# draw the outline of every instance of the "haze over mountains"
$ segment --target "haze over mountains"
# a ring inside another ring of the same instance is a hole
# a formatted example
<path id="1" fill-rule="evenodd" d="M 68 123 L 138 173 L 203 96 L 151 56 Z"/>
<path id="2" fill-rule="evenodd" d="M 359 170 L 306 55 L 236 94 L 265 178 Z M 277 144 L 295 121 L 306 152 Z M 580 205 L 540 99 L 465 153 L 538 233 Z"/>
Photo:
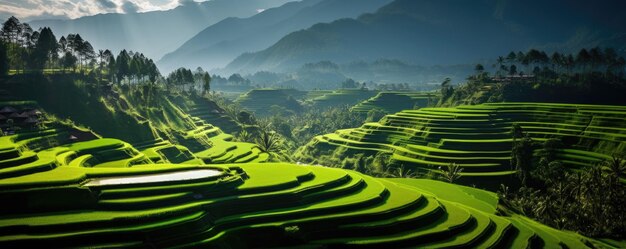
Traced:
<path id="1" fill-rule="evenodd" d="M 355 18 L 362 14 L 376 11 L 379 8 L 391 2 L 392 0 L 305 0 L 296 2 L 291 2 L 276 8 L 270 9 L 249 18 L 228 18 L 205 29 L 174 51 L 168 54 L 158 62 L 160 68 L 166 72 L 182 66 L 192 68 L 200 66 L 206 69 L 223 67 L 228 63 L 244 52 L 254 52 L 267 48 L 284 36 L 294 31 L 309 27 L 316 23 L 333 21 L 342 18 Z"/>
<path id="2" fill-rule="evenodd" d="M 513 50 L 525 51 L 530 48 L 571 52 L 583 47 L 610 46 L 616 48 L 623 55 L 626 51 L 626 17 L 619 12 L 626 7 L 626 2 L 618 0 L 605 0 L 598 2 L 579 0 L 530 1 L 484 0 L 468 1 L 460 0 L 212 0 L 201 3 L 189 3 L 171 10 L 128 14 L 104 14 L 69 20 L 44 20 L 31 22 L 32 27 L 50 26 L 58 37 L 71 33 L 79 33 L 97 48 L 138 50 L 158 62 L 161 72 L 165 74 L 179 67 L 195 68 L 199 66 L 223 75 L 235 73 L 250 74 L 260 71 L 269 71 L 288 74 L 300 71 L 306 63 L 330 62 L 342 66 L 335 77 L 368 78 L 384 81 L 392 73 L 398 75 L 413 75 L 397 78 L 392 81 L 416 81 L 433 66 L 452 66 L 465 65 L 464 72 L 472 65 L 479 62 L 491 65 L 494 59 Z M 418 66 L 424 70 L 414 70 Z"/>
<path id="3" fill-rule="evenodd" d="M 310 62 L 327 61 L 338 63 L 348 63 L 354 61 L 373 61 L 379 59 L 396 59 L 417 65 L 446 65 L 478 62 L 482 60 L 495 58 L 512 50 L 526 50 L 532 47 L 549 49 L 557 46 L 561 49 L 571 50 L 594 46 L 612 46 L 624 53 L 626 17 L 619 13 L 626 5 L 624 1 L 610 0 L 598 2 L 580 1 L 492 1 L 484 0 L 474 1 L 452 0 L 397 0 L 372 14 L 364 15 L 356 19 L 343 19 L 329 23 L 315 25 L 308 29 L 291 33 L 272 46 L 259 52 L 243 54 L 227 66 L 225 71 L 248 73 L 264 70 L 275 71 L 288 71 Z"/>
<path id="4" fill-rule="evenodd" d="M 197 3 L 186 1 L 185 5 L 180 6 L 172 10 L 122 14 L 114 13 L 83 17 L 70 20 L 40 20 L 29 22 L 34 29 L 46 26 L 51 27 L 58 38 L 69 33 L 79 33 L 85 39 L 91 42 L 96 49 L 102 49 L 106 48 L 116 51 L 124 49 L 142 52 L 147 56 L 156 60 L 163 56 L 166 52 L 172 51 L 203 29 L 228 17 L 247 17 L 257 14 L 259 10 L 266 9 L 281 5 L 292 0 L 213 0 Z"/>

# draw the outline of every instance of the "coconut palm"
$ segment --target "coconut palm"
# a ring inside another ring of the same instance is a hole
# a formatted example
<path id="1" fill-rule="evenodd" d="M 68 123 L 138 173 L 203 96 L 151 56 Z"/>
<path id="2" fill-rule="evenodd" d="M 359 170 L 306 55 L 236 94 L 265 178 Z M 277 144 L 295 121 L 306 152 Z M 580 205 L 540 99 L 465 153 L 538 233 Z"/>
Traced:
<path id="1" fill-rule="evenodd" d="M 461 172 L 464 170 L 458 164 L 454 163 L 449 163 L 451 164 L 446 165 L 446 168 L 439 167 L 440 170 L 442 170 L 444 179 L 450 183 L 452 183 L 459 179 L 461 176 Z"/>
<path id="2" fill-rule="evenodd" d="M 626 161 L 622 158 L 615 155 L 613 155 L 612 158 L 603 162 L 603 166 L 607 167 L 611 175 L 617 178 L 618 179 L 623 177 L 626 176 Z"/>
<path id="3" fill-rule="evenodd" d="M 278 153 L 280 152 L 282 148 L 280 138 L 275 132 L 260 131 L 260 136 L 255 139 L 256 145 L 258 146 L 261 151 L 267 153 L 271 155 L 273 153 Z"/>

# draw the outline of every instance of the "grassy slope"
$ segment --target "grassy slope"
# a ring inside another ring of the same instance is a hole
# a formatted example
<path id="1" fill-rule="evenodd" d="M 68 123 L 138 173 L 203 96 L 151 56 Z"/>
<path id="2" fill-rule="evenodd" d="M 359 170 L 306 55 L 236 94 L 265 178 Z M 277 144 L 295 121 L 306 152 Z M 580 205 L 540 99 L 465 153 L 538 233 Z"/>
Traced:
<path id="1" fill-rule="evenodd" d="M 361 153 L 374 154 L 379 151 L 393 152 L 392 164 L 438 172 L 438 167 L 455 161 L 464 168 L 462 181 L 468 184 L 483 184 L 487 186 L 495 187 L 516 173 L 509 167 L 512 142 L 511 128 L 514 123 L 518 123 L 535 141 L 544 141 L 550 138 L 559 138 L 566 144 L 566 148 L 557 152 L 557 159 L 576 170 L 592 165 L 607 158 L 617 151 L 625 151 L 626 108 L 617 106 L 576 105 L 531 103 L 503 103 L 471 106 L 462 106 L 455 108 L 426 108 L 418 110 L 408 110 L 387 116 L 377 123 L 367 123 L 359 128 L 340 130 L 332 134 L 317 136 L 306 146 L 300 148 L 297 154 L 297 160 L 316 163 L 315 159 L 325 155 L 331 155 L 339 148 L 347 148 L 349 154 Z"/>
<path id="2" fill-rule="evenodd" d="M 117 87 L 111 88 L 94 84 L 84 84 L 68 74 L 48 77 L 32 75 L 27 77 L 15 77 L 3 83 L 3 87 L 9 94 L 0 98 L 14 100 L 27 100 L 45 107 L 45 111 L 58 117 L 70 119 L 106 137 L 121 137 L 144 150 L 169 144 L 169 148 L 175 145 L 187 147 L 177 150 L 182 153 L 187 149 L 194 153 L 200 153 L 204 157 L 188 156 L 172 160 L 180 162 L 194 163 L 201 159 L 218 163 L 260 161 L 268 159 L 252 144 L 235 142 L 230 135 L 222 133 L 221 126 L 232 132 L 237 132 L 242 128 L 234 121 L 224 114 L 223 110 L 212 101 L 195 96 L 187 96 L 163 93 L 160 89 L 140 88 Z M 153 151 L 147 151 L 150 157 L 158 161 L 168 162 L 164 158 Z M 129 164 L 140 163 L 147 158 L 139 156 L 135 158 L 125 158 Z M 95 159 L 83 158 L 84 163 L 93 163 Z M 213 123 L 219 127 L 207 123 Z M 128 154 L 137 155 L 133 152 Z"/>
<path id="3" fill-rule="evenodd" d="M 206 166 L 169 164 L 151 165 L 138 165 L 130 168 L 108 167 L 72 167 L 58 160 L 55 167 L 43 172 L 0 179 L 0 197 L 13 199 L 12 205 L 2 206 L 3 215 L 0 219 L 0 245 L 11 247 L 45 243 L 50 246 L 116 246 L 145 245 L 147 240 L 153 246 L 162 247 L 187 246 L 196 247 L 215 246 L 268 247 L 283 246 L 326 245 L 340 247 L 361 246 L 388 247 L 419 246 L 433 247 L 454 246 L 474 247 L 509 246 L 516 244 L 542 243 L 549 247 L 563 243 L 572 248 L 586 247 L 585 241 L 602 246 L 606 245 L 577 235 L 548 228 L 522 217 L 501 217 L 494 214 L 496 197 L 489 192 L 428 180 L 394 179 L 376 179 L 351 171 L 320 167 L 300 166 L 280 163 L 266 164 L 253 163 L 224 166 Z M 222 172 L 220 176 L 198 179 L 139 184 L 129 184 L 102 186 L 91 184 L 92 180 L 141 175 L 165 174 L 200 169 L 210 169 Z M 99 153 L 128 145 L 120 140 L 103 139 L 49 149 Z"/>
<path id="4" fill-rule="evenodd" d="M 395 113 L 407 109 L 415 109 L 415 107 L 422 108 L 437 103 L 439 96 L 435 93 L 413 92 L 379 92 L 376 96 L 359 103 L 350 109 L 354 112 L 359 112 L 366 113 L 373 109 L 380 109 L 387 113 Z"/>
<path id="5" fill-rule="evenodd" d="M 258 115 L 262 116 L 271 114 L 270 112 L 272 106 L 278 106 L 295 112 L 300 111 L 303 107 L 294 99 L 301 96 L 302 93 L 294 90 L 286 89 L 255 89 L 244 94 L 237 98 L 236 102 L 246 109 L 251 111 Z"/>
<path id="6" fill-rule="evenodd" d="M 221 133 L 214 136 L 211 149 L 191 154 L 185 147 L 173 145 L 165 140 L 142 144 L 139 150 L 124 141 L 113 139 L 101 139 L 59 146 L 42 142 L 60 131 L 53 129 L 32 133 L 0 137 L 0 165 L 0 198 L 11 201 L 11 205 L 0 205 L 0 247 L 25 247 L 43 243 L 52 247 L 95 246 L 139 246 L 174 247 L 269 247 L 292 246 L 371 247 L 506 247 L 543 244 L 549 248 L 564 244 L 571 248 L 582 248 L 592 244 L 603 247 L 607 245 L 570 232 L 557 231 L 520 216 L 502 217 L 495 214 L 496 196 L 491 192 L 427 180 L 403 179 L 377 179 L 356 172 L 330 168 L 279 163 L 250 163 L 263 159 L 253 153 L 256 148 L 228 143 L 229 135 Z M 194 171 L 195 170 L 214 170 L 222 173 L 217 176 L 149 183 L 130 183 L 118 185 L 99 185 L 98 180 Z M 246 164 L 205 165 L 201 162 L 176 164 L 167 163 L 182 158 L 193 160 L 251 160 Z M 201 129 L 188 132 L 187 136 L 195 136 L 213 131 Z M 244 156 L 232 151 L 249 151 Z M 161 160 L 162 164 L 153 164 L 153 159 Z"/>
<path id="7" fill-rule="evenodd" d="M 345 106 L 345 105 L 352 106 L 377 94 L 377 91 L 372 91 L 356 89 L 341 89 L 330 92 L 322 91 L 315 92 L 310 94 L 313 98 L 308 101 L 312 107 L 320 109 L 324 109 L 332 107 Z M 320 96 L 316 95 L 323 94 Z"/>

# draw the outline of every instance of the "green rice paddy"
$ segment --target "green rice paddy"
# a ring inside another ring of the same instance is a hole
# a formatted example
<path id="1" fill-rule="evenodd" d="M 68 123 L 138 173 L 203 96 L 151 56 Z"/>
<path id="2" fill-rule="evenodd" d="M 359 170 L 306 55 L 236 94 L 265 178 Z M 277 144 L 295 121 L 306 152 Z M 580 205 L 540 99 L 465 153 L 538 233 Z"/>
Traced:
<path id="1" fill-rule="evenodd" d="M 149 153 L 143 154 L 127 143 L 114 139 L 99 139 L 33 151 L 25 148 L 16 153 L 3 152 L 3 171 L 46 165 L 45 170 L 25 171 L 19 175 L 0 175 L 0 197 L 10 201 L 0 207 L 0 244 L 4 247 L 26 247 L 44 244 L 49 247 L 218 247 L 236 248 L 261 247 L 329 247 L 333 248 L 360 247 L 392 248 L 405 247 L 528 247 L 543 246 L 547 248 L 566 246 L 570 248 L 609 247 L 601 242 L 585 238 L 575 233 L 551 229 L 523 217 L 504 217 L 496 214 L 497 196 L 491 192 L 429 180 L 411 179 L 378 179 L 352 171 L 315 166 L 300 166 L 283 163 L 253 163 L 220 165 L 152 163 L 130 165 L 119 159 L 120 150 L 126 152 L 130 158 L 136 153 L 150 160 Z M 2 137 L 3 151 L 19 150 L 14 137 Z M 99 159 L 103 164 L 72 164 L 83 155 Z M 157 148 L 173 148 L 161 142 L 150 151 L 171 160 Z M 19 162 L 15 160 L 26 156 L 35 157 L 31 162 Z"/>
<path id="2" fill-rule="evenodd" d="M 350 109 L 354 112 L 366 113 L 373 109 L 379 109 L 387 113 L 395 113 L 403 110 L 423 108 L 433 105 L 438 101 L 439 97 L 437 93 L 415 92 L 379 92 L 376 96 L 359 103 Z"/>
<path id="3" fill-rule="evenodd" d="M 576 170 L 594 165 L 601 161 L 609 158 L 614 151 L 622 151 L 626 149 L 626 107 L 616 106 L 535 103 L 499 103 L 449 108 L 424 108 L 417 110 L 406 110 L 386 116 L 378 122 L 365 124 L 358 128 L 339 130 L 334 133 L 317 136 L 309 144 L 298 151 L 297 158 L 301 161 L 316 163 L 316 159 L 323 155 L 331 155 L 338 149 L 347 149 L 348 154 L 387 152 L 392 153 L 392 165 L 413 169 L 440 172 L 438 168 L 454 162 L 463 167 L 461 182 L 491 187 L 496 187 L 517 173 L 510 165 L 511 151 L 513 143 L 512 126 L 517 123 L 534 141 L 541 142 L 551 138 L 560 139 L 566 146 L 557 151 L 557 160 Z"/>

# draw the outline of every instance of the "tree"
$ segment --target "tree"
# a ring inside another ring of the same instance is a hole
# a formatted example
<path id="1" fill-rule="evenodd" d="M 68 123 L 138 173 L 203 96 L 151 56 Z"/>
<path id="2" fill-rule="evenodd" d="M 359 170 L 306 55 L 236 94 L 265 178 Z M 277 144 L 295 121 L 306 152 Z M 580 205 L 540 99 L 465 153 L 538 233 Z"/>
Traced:
<path id="1" fill-rule="evenodd" d="M 564 65 L 563 61 L 563 57 L 560 53 L 556 52 L 554 52 L 551 57 L 552 67 L 553 70 L 555 70 L 555 67 L 561 68 L 560 67 Z"/>
<path id="2" fill-rule="evenodd" d="M 590 62 L 591 60 L 591 56 L 587 50 L 583 48 L 583 49 L 580 50 L 576 57 L 575 62 L 577 65 L 581 67 L 583 71 L 586 71 L 587 70 L 587 66 Z"/>
<path id="3" fill-rule="evenodd" d="M 272 132 L 265 131 L 261 131 L 260 136 L 255 139 L 255 142 L 260 151 L 266 153 L 270 156 L 270 160 L 275 154 L 280 153 L 281 149 L 281 141 L 279 137 L 276 133 Z"/>
<path id="4" fill-rule="evenodd" d="M 613 155 L 612 158 L 603 162 L 603 166 L 607 167 L 610 173 L 614 178 L 618 180 L 626 176 L 626 161 L 622 158 L 615 155 Z"/>
<path id="5" fill-rule="evenodd" d="M 19 35 L 22 33 L 22 26 L 19 20 L 13 16 L 12 16 L 3 23 L 3 26 L 1 32 L 0 30 L 1 34 L 3 40 L 9 43 L 16 44 L 18 44 Z"/>
<path id="6" fill-rule="evenodd" d="M 20 36 L 23 34 L 22 29 L 23 27 L 19 20 L 13 16 L 12 16 L 4 22 L 1 30 L 0 31 L 0 35 L 3 41 L 7 43 L 7 51 L 9 60 L 9 64 L 14 66 L 14 68 L 18 68 L 22 63 L 22 56 L 20 53 L 20 49 L 21 45 L 19 44 L 20 40 Z"/>
<path id="7" fill-rule="evenodd" d="M 210 90 L 211 77 L 208 72 L 204 72 L 202 76 L 203 90 L 203 95 L 206 95 Z"/>
<path id="8" fill-rule="evenodd" d="M 511 65 L 509 69 L 509 75 L 513 76 L 513 75 L 517 74 L 517 66 L 515 65 Z"/>
<path id="9" fill-rule="evenodd" d="M 531 137 L 526 134 L 523 138 L 515 143 L 512 150 L 511 165 L 515 167 L 521 180 L 523 185 L 526 186 L 527 180 L 531 170 L 532 165 L 533 153 L 533 141 Z"/>
<path id="10" fill-rule="evenodd" d="M 504 57 L 500 56 L 497 59 L 496 63 L 497 65 L 497 75 L 500 76 L 506 59 Z"/>
<path id="11" fill-rule="evenodd" d="M 9 61 L 7 53 L 7 47 L 5 42 L 0 40 L 0 77 L 6 76 L 8 72 L 9 68 Z"/>
<path id="12" fill-rule="evenodd" d="M 475 67 L 475 71 L 479 74 L 483 72 L 484 70 L 484 66 L 481 64 L 476 64 Z"/>
<path id="13" fill-rule="evenodd" d="M 95 52 L 91 44 L 87 41 L 84 41 L 79 45 L 78 49 L 79 57 L 82 67 L 82 65 L 84 61 L 88 61 L 94 58 L 95 56 Z"/>
<path id="14" fill-rule="evenodd" d="M 66 36 L 63 36 L 59 39 L 58 44 L 60 52 L 65 53 L 68 49 L 68 43 L 66 38 L 64 37 Z"/>
<path id="15" fill-rule="evenodd" d="M 454 163 L 449 163 L 451 164 L 446 165 L 446 168 L 439 167 L 443 174 L 444 179 L 450 183 L 452 183 L 459 179 L 462 175 L 461 174 L 463 170 L 458 164 Z"/>
<path id="16" fill-rule="evenodd" d="M 124 77 L 129 76 L 130 70 L 129 65 L 130 57 L 127 51 L 125 49 L 121 51 L 120 52 L 115 61 L 116 61 L 116 65 L 115 69 L 117 78 L 121 81 Z"/>
<path id="17" fill-rule="evenodd" d="M 341 83 L 341 87 L 346 89 L 350 89 L 357 88 L 358 86 L 357 82 L 350 78 L 347 79 Z"/>
<path id="18" fill-rule="evenodd" d="M 509 63 L 513 63 L 516 62 L 517 58 L 517 56 L 515 52 L 511 51 L 506 58 L 506 59 Z"/>
<path id="19" fill-rule="evenodd" d="M 448 77 L 447 76 L 441 84 L 441 90 L 442 98 L 441 100 L 447 99 L 452 93 L 453 91 L 451 84 L 450 86 L 451 81 L 452 80 Z"/>
<path id="20" fill-rule="evenodd" d="M 78 60 L 70 51 L 66 51 L 62 58 L 61 62 L 64 72 L 66 68 L 73 68 L 75 67 Z"/>
<path id="21" fill-rule="evenodd" d="M 51 29 L 45 26 L 41 31 L 37 40 L 34 53 L 35 69 L 44 69 L 46 62 L 50 64 L 57 58 L 59 46 L 55 37 Z"/>

